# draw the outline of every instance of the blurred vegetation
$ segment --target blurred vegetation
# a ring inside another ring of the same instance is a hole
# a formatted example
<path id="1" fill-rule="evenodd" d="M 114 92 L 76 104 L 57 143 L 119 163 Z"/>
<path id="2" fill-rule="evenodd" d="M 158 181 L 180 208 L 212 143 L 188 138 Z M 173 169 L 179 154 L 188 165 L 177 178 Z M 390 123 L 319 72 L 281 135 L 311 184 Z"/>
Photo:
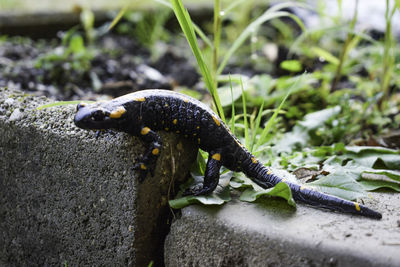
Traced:
<path id="1" fill-rule="evenodd" d="M 115 19 L 104 27 L 94 28 L 94 15 L 87 7 L 81 12 L 82 30 L 78 32 L 75 27 L 63 35 L 62 46 L 39 57 L 34 65 L 38 68 L 57 70 L 60 63 L 67 61 L 74 74 L 83 75 L 91 69 L 91 61 L 100 51 L 94 46 L 96 39 L 110 31 L 128 36 L 138 41 L 149 50 L 151 55 L 158 55 L 160 41 L 183 47 L 183 33 L 194 56 L 187 59 L 196 65 L 206 88 L 210 91 L 216 111 L 243 143 L 264 163 L 278 169 L 285 169 L 293 173 L 284 172 L 280 174 L 290 179 L 301 179 L 317 189 L 349 199 L 354 199 L 365 196 L 365 191 L 387 188 L 400 192 L 400 132 L 400 36 L 393 34 L 393 16 L 400 11 L 400 0 L 385 1 L 386 11 L 384 18 L 386 23 L 385 31 L 380 34 L 358 27 L 359 7 L 363 2 L 356 0 L 352 18 L 348 20 L 343 18 L 342 13 L 345 3 L 336 0 L 338 13 L 334 14 L 325 8 L 324 1 L 317 1 L 316 7 L 310 7 L 302 1 L 280 3 L 268 7 L 265 2 L 255 0 L 213 1 L 213 18 L 194 22 L 180 0 L 155 0 L 152 11 L 148 13 L 124 8 Z M 187 197 L 170 203 L 175 207 L 181 207 L 193 202 L 220 204 L 229 200 L 228 185 L 243 190 L 242 200 L 253 201 L 264 194 L 282 196 L 292 204 L 289 192 L 284 188 L 263 190 L 240 174 L 233 174 L 224 170 L 221 191 L 206 197 Z M 317 27 L 308 28 L 291 10 L 309 10 L 319 15 L 319 23 Z M 207 155 L 201 153 L 192 177 L 201 177 Z M 174 14 L 183 32 L 171 29 L 171 21 L 175 21 Z M 199 94 L 191 88 L 174 88 L 193 95 Z"/>
<path id="2" fill-rule="evenodd" d="M 310 8 L 305 5 L 291 2 L 274 5 L 264 12 L 253 6 L 253 1 L 234 1 L 224 8 L 219 0 L 214 1 L 214 23 L 210 37 L 203 32 L 196 31 L 207 46 L 201 52 L 194 34 L 194 27 L 189 15 L 179 0 L 173 0 L 173 9 L 201 69 L 208 67 L 210 77 L 203 75 L 204 80 L 215 80 L 207 85 L 211 95 L 218 94 L 213 99 L 216 107 L 224 107 L 225 112 L 232 114 L 231 128 L 251 152 L 262 159 L 265 164 L 294 171 L 304 169 L 307 176 L 295 175 L 316 189 L 348 199 L 355 199 L 365 196 L 365 191 L 386 187 L 400 192 L 400 150 L 380 149 L 380 137 L 399 129 L 400 122 L 399 101 L 400 54 L 399 43 L 392 35 L 392 21 L 394 13 L 399 11 L 399 0 L 394 7 L 386 0 L 386 30 L 382 38 L 373 38 L 366 31 L 356 29 L 358 13 L 358 0 L 356 2 L 353 16 L 350 22 L 342 21 L 339 14 L 330 18 L 322 8 L 318 9 L 319 15 L 332 20 L 333 24 L 308 30 L 297 16 L 282 10 L 289 8 Z M 290 191 L 281 184 L 272 189 L 266 190 L 259 187 L 240 174 L 233 174 L 236 178 L 227 183 L 221 182 L 222 190 L 209 197 L 185 197 L 171 202 L 172 207 L 181 207 L 190 203 L 219 204 L 229 200 L 226 195 L 227 184 L 234 188 L 245 188 L 240 198 L 245 201 L 254 201 L 261 195 L 275 195 L 285 198 L 293 206 Z M 270 71 L 248 77 L 242 75 L 236 80 L 231 77 L 236 74 L 228 70 L 230 83 L 219 82 L 228 79 L 220 76 L 234 59 L 244 65 L 250 61 L 255 70 L 265 69 Z M 283 56 L 275 55 L 278 65 L 268 62 L 265 57 L 260 55 L 270 42 L 279 50 L 290 51 Z M 202 153 L 194 177 L 202 173 L 207 156 Z M 363 149 L 353 148 L 353 144 L 374 146 Z M 234 12 L 235 7 L 244 12 L 246 19 Z M 338 10 L 342 10 L 342 1 L 337 1 Z M 230 32 L 230 36 L 224 36 L 221 32 Z M 294 179 L 290 173 L 282 175 Z M 302 164 L 293 164 L 300 158 Z M 273 113 L 268 108 L 272 109 L 280 103 Z M 273 27 L 264 27 L 267 22 Z M 222 25 L 228 17 L 229 23 Z M 363 161 L 364 156 L 372 160 Z M 282 110 L 282 116 L 276 116 Z M 269 32 L 275 33 L 269 37 Z M 293 19 L 288 21 L 285 17 Z"/>

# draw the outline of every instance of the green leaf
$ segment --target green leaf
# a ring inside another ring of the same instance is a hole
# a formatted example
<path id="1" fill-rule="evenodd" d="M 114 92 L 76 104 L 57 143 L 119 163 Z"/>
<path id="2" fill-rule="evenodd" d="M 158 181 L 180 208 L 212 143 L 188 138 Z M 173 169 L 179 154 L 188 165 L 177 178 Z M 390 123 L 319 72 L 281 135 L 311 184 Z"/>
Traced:
<path id="1" fill-rule="evenodd" d="M 217 193 L 213 192 L 212 194 L 204 196 L 187 196 L 172 200 L 169 201 L 169 205 L 173 208 L 176 209 L 180 209 L 189 205 L 194 204 L 198 204 L 200 203 L 206 205 L 221 205 L 231 200 L 230 196 L 229 187 L 224 187 L 223 190 Z"/>
<path id="2" fill-rule="evenodd" d="M 303 68 L 301 62 L 297 60 L 286 60 L 281 62 L 280 67 L 285 70 L 292 72 L 300 72 L 302 69 Z"/>
<path id="3" fill-rule="evenodd" d="M 398 192 L 400 192 L 400 184 L 386 181 L 368 180 L 360 180 L 359 183 L 363 186 L 364 190 L 369 191 L 371 191 L 382 188 L 387 188 L 392 189 Z"/>
<path id="4" fill-rule="evenodd" d="M 290 153 L 294 148 L 299 150 L 310 142 L 317 145 L 320 144 L 321 141 L 319 137 L 316 132 L 318 128 L 322 127 L 325 123 L 327 121 L 338 114 L 341 110 L 339 106 L 334 107 L 326 109 L 312 113 L 307 114 L 302 121 L 297 122 L 297 124 L 293 127 L 292 131 L 287 133 L 278 141 L 274 147 L 277 153 L 284 152 Z"/>
<path id="5" fill-rule="evenodd" d="M 311 183 L 306 183 L 307 187 L 313 187 L 318 190 L 328 194 L 337 196 L 345 199 L 352 200 L 365 196 L 365 193 L 362 186 L 357 182 L 354 178 L 356 174 L 345 170 L 337 170 L 337 171 L 321 178 Z"/>
<path id="6" fill-rule="evenodd" d="M 388 181 L 392 180 L 391 182 L 395 181 L 399 181 L 400 183 L 400 172 L 391 170 L 380 170 L 370 169 L 364 171 L 362 176 L 364 179 L 368 179 L 368 177 L 372 177 L 370 179 L 386 180 L 387 181 L 386 179 L 390 180 Z"/>
<path id="7" fill-rule="evenodd" d="M 178 195 L 178 198 L 169 201 L 170 206 L 175 209 L 179 209 L 187 206 L 191 204 L 195 204 L 214 205 L 221 205 L 231 200 L 229 184 L 232 174 L 233 173 L 229 172 L 221 175 L 220 177 L 219 184 L 216 190 L 212 193 L 208 195 L 179 197 L 186 189 L 195 186 L 197 186 L 202 183 L 204 178 L 203 174 L 196 175 L 192 173 L 192 178 L 195 180 L 189 185 L 183 185 L 181 191 Z"/>
<path id="8" fill-rule="evenodd" d="M 296 205 L 292 197 L 292 193 L 291 190 L 287 184 L 283 182 L 280 182 L 272 188 L 268 189 L 263 189 L 255 190 L 251 188 L 246 189 L 241 195 L 239 200 L 249 202 L 253 202 L 257 199 L 262 196 L 270 196 L 279 197 L 284 199 L 287 200 L 288 204 L 294 207 L 296 207 Z"/>
<path id="9" fill-rule="evenodd" d="M 71 39 L 69 45 L 69 51 L 73 53 L 74 54 L 83 53 L 85 50 L 84 41 L 82 37 L 83 36 L 77 35 L 73 35 Z"/>
<path id="10" fill-rule="evenodd" d="M 357 164 L 368 167 L 383 168 L 396 170 L 400 170 L 400 151 L 379 147 L 368 147 L 354 146 L 352 147 L 346 147 L 346 152 L 345 156 L 353 159 Z"/>

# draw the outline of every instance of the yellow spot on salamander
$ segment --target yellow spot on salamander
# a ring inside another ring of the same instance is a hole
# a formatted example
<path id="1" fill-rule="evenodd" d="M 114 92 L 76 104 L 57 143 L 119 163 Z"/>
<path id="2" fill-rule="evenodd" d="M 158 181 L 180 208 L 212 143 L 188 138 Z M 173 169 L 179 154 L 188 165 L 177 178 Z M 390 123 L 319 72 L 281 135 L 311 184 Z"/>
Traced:
<path id="1" fill-rule="evenodd" d="M 176 125 L 178 121 L 176 120 L 178 119 L 174 119 L 173 122 L 174 125 Z"/>
<path id="2" fill-rule="evenodd" d="M 169 106 L 166 102 L 164 106 L 167 107 Z"/>
<path id="3" fill-rule="evenodd" d="M 170 129 L 167 127 L 163 130 L 168 131 Z"/>
<path id="4" fill-rule="evenodd" d="M 357 211 L 361 211 L 360 205 L 358 203 L 354 202 L 355 208 Z"/>
<path id="5" fill-rule="evenodd" d="M 147 169 L 146 165 L 142 163 L 140 166 L 140 169 L 145 170 Z"/>
<path id="6" fill-rule="evenodd" d="M 143 127 L 141 131 L 141 134 L 144 135 L 148 134 L 148 133 L 151 129 L 147 127 Z"/>
<path id="7" fill-rule="evenodd" d="M 253 163 L 257 163 L 257 159 L 254 157 L 252 157 L 251 160 Z"/>
<path id="8" fill-rule="evenodd" d="M 120 118 L 126 111 L 126 110 L 123 106 L 119 106 L 111 112 L 109 116 L 110 118 L 115 119 Z"/>
<path id="9" fill-rule="evenodd" d="M 197 134 L 198 133 L 193 133 L 193 136 L 196 136 Z"/>
<path id="10" fill-rule="evenodd" d="M 222 156 L 218 153 L 216 153 L 212 155 L 212 159 L 219 161 L 220 161 L 221 157 Z"/>
<path id="11" fill-rule="evenodd" d="M 268 168 L 267 174 L 270 175 L 272 174 L 272 171 L 269 169 Z"/>
<path id="12" fill-rule="evenodd" d="M 200 126 L 197 126 L 196 129 L 200 129 Z"/>
<path id="13" fill-rule="evenodd" d="M 186 103 L 188 103 L 190 101 L 186 98 L 185 98 L 182 100 Z"/>
<path id="14" fill-rule="evenodd" d="M 284 178 L 280 181 L 282 182 L 286 182 L 287 180 L 288 179 Z"/>
<path id="15" fill-rule="evenodd" d="M 140 98 L 136 98 L 135 101 L 144 102 L 146 100 L 145 97 L 138 97 Z"/>
<path id="16" fill-rule="evenodd" d="M 218 126 L 220 126 L 220 121 L 218 120 L 219 119 L 214 116 L 212 116 L 212 117 L 214 121 L 217 125 Z"/>
<path id="17" fill-rule="evenodd" d="M 159 149 L 158 148 L 154 148 L 152 151 L 153 156 L 154 155 L 158 155 L 159 153 Z"/>
<path id="18" fill-rule="evenodd" d="M 163 119 L 161 123 L 164 124 L 165 122 Z"/>
<path id="19" fill-rule="evenodd" d="M 304 186 L 300 186 L 300 190 L 303 190 L 307 188 Z"/>
<path id="20" fill-rule="evenodd" d="M 180 132 L 181 131 L 177 130 L 176 133 L 179 134 Z"/>
<path id="21" fill-rule="evenodd" d="M 198 143 L 199 145 L 201 141 L 199 137 L 198 139 Z"/>

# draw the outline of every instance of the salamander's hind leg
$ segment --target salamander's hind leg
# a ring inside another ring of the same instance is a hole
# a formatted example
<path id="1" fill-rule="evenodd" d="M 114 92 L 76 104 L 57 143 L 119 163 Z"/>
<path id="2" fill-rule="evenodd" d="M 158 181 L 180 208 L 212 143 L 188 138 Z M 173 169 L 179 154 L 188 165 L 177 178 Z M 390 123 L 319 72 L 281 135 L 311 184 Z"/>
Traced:
<path id="1" fill-rule="evenodd" d="M 139 137 L 145 142 L 149 144 L 143 156 L 139 161 L 134 167 L 134 169 L 139 171 L 139 182 L 143 182 L 149 172 L 154 175 L 155 166 L 162 146 L 162 140 L 160 136 L 156 132 L 152 131 L 149 127 L 142 127 Z"/>
<path id="2" fill-rule="evenodd" d="M 184 195 L 195 195 L 195 196 L 208 194 L 214 191 L 217 186 L 219 182 L 221 163 L 221 154 L 219 153 L 214 153 L 216 152 L 210 154 L 207 162 L 204 179 L 203 186 L 199 188 L 194 188 L 188 189 L 185 193 L 184 191 Z"/>

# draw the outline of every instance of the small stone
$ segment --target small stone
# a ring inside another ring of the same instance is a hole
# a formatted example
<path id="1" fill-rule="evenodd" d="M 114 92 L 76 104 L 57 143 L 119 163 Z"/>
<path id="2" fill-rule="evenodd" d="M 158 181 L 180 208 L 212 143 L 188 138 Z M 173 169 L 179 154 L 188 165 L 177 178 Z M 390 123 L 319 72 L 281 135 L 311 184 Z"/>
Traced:
<path id="1" fill-rule="evenodd" d="M 12 113 L 9 118 L 9 121 L 16 121 L 22 118 L 23 116 L 23 114 L 21 110 L 19 109 L 15 109 Z"/>
<path id="2" fill-rule="evenodd" d="M 7 98 L 4 102 L 5 105 L 7 106 L 11 106 L 13 104 L 15 100 L 12 98 Z"/>

